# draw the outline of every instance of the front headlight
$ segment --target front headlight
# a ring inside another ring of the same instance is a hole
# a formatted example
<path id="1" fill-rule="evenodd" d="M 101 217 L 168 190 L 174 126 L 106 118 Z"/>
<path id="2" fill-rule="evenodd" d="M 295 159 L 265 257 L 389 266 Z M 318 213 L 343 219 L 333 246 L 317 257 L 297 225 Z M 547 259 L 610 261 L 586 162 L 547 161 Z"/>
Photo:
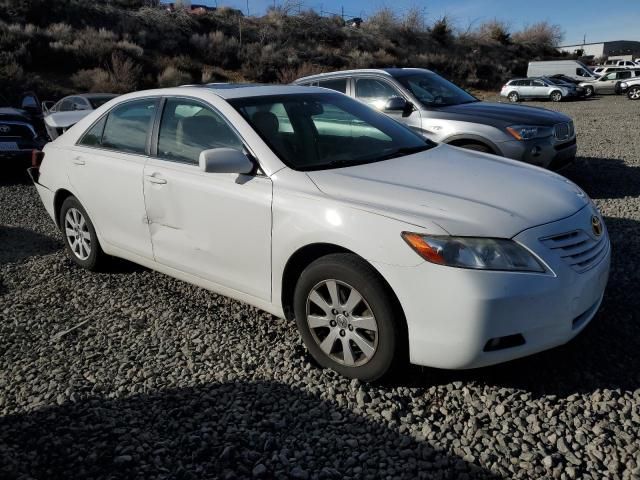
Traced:
<path id="1" fill-rule="evenodd" d="M 514 241 L 505 239 L 481 238 L 442 236 L 432 236 L 409 232 L 403 232 L 402 237 L 413 250 L 426 260 L 432 263 L 453 267 L 484 270 L 520 271 L 533 272 L 544 272 L 545 268 L 529 251 Z"/>
<path id="2" fill-rule="evenodd" d="M 628 86 L 627 82 L 621 82 L 620 85 L 621 88 L 627 88 Z"/>
<path id="3" fill-rule="evenodd" d="M 506 128 L 507 132 L 511 135 L 517 140 L 523 141 L 538 138 L 544 138 L 552 135 L 553 131 L 551 127 L 534 126 L 520 125 L 515 125 Z"/>

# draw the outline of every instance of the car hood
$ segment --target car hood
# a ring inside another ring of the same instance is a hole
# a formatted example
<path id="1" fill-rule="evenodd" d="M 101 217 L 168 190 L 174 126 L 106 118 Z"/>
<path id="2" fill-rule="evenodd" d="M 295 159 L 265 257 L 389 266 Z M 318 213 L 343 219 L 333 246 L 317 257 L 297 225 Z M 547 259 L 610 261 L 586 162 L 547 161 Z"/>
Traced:
<path id="1" fill-rule="evenodd" d="M 93 111 L 91 110 L 78 110 L 80 111 L 60 112 L 56 112 L 48 114 L 44 118 L 45 123 L 50 127 L 55 128 L 67 128 L 74 125 L 83 118 Z"/>
<path id="2" fill-rule="evenodd" d="M 475 102 L 471 103 L 440 107 L 436 110 L 442 113 L 437 116 L 443 115 L 447 118 L 454 120 L 472 121 L 475 123 L 486 123 L 503 128 L 513 124 L 530 125 L 551 126 L 559 123 L 571 121 L 570 117 L 560 113 L 542 108 L 519 105 L 514 105 L 502 103 L 484 102 Z"/>
<path id="3" fill-rule="evenodd" d="M 435 224 L 452 235 L 510 238 L 528 228 L 557 220 L 571 215 L 589 203 L 586 195 L 574 184 L 557 174 L 519 162 L 445 145 L 441 145 L 428 151 L 391 160 L 345 168 L 308 172 L 308 175 L 321 191 L 329 196 L 357 207 L 426 228 Z"/>

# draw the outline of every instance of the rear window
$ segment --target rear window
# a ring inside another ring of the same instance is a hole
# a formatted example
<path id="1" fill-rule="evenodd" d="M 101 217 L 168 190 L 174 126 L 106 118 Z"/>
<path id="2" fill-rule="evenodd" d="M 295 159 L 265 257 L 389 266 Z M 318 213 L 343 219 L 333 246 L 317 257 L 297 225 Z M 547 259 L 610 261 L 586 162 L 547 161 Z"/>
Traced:
<path id="1" fill-rule="evenodd" d="M 332 79 L 328 80 L 318 81 L 318 86 L 321 87 L 331 89 L 346 94 L 347 90 L 347 79 Z"/>
<path id="2" fill-rule="evenodd" d="M 131 101 L 117 107 L 110 111 L 107 118 L 102 137 L 102 147 L 127 153 L 144 154 L 146 149 L 147 138 L 151 127 L 151 122 L 154 117 L 156 108 L 156 99 L 144 99 L 146 100 Z"/>

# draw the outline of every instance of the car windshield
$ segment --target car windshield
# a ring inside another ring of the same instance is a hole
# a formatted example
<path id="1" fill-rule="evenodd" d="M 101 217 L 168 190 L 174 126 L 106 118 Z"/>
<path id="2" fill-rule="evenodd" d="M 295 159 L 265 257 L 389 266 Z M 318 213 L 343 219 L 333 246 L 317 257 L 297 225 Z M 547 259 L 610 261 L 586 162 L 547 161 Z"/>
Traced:
<path id="1" fill-rule="evenodd" d="M 475 102 L 480 101 L 464 90 L 434 73 L 430 72 L 420 72 L 420 73 L 401 75 L 394 77 L 417 98 L 420 102 L 426 106 L 449 106 Z"/>
<path id="2" fill-rule="evenodd" d="M 331 93 L 310 93 L 240 98 L 229 101 L 241 114 L 287 166 L 296 170 L 318 170 L 351 166 L 390 159 L 429 149 L 436 145 L 392 119 L 344 95 Z"/>
<path id="3" fill-rule="evenodd" d="M 106 95 L 102 96 L 93 96 L 87 99 L 91 105 L 92 109 L 96 109 L 98 108 L 112 99 L 116 97 L 116 95 Z"/>

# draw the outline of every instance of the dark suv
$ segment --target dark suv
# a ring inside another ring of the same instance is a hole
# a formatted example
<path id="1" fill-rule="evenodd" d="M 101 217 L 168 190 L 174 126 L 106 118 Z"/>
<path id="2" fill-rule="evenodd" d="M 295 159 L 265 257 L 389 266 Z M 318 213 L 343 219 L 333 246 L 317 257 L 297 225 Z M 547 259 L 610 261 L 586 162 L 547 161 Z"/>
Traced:
<path id="1" fill-rule="evenodd" d="M 7 160 L 21 164 L 27 163 L 34 149 L 40 150 L 48 140 L 42 117 L 41 107 L 36 95 L 32 93 L 26 93 L 22 99 L 19 106 L 14 106 L 0 95 L 0 159 L 6 164 Z"/>

